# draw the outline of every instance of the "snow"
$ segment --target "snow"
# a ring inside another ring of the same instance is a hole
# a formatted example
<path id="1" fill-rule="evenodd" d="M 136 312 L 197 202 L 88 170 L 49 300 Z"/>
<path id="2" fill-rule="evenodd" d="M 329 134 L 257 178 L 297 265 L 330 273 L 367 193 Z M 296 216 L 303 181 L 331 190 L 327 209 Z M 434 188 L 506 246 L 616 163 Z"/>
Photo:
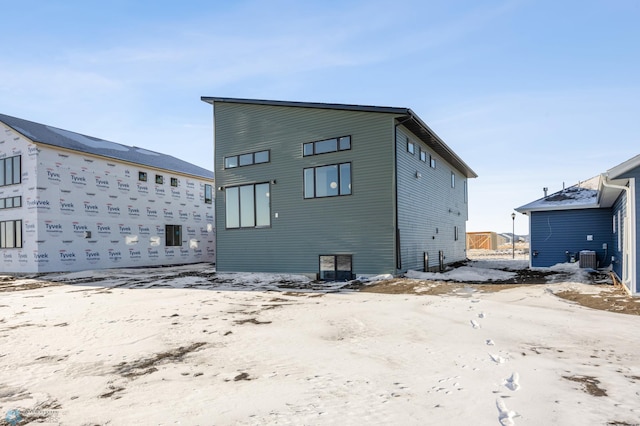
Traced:
<path id="1" fill-rule="evenodd" d="M 44 126 L 49 130 L 66 138 L 70 139 L 87 146 L 93 148 L 104 149 L 108 149 L 122 151 L 129 151 L 128 147 L 112 142 L 90 137 L 80 134 L 57 128 L 49 126 Z"/>
<path id="2" fill-rule="evenodd" d="M 219 273 L 209 264 L 174 267 L 89 271 L 23 278 L 22 283 L 53 282 L 59 285 L 0 293 L 0 418 L 12 410 L 42 418 L 48 424 L 224 424 L 247 425 L 282 424 L 357 425 L 364 424 L 529 425 L 552 424 L 640 424 L 640 362 L 638 358 L 640 317 L 590 309 L 556 297 L 553 293 L 568 289 L 607 292 L 607 287 L 587 285 L 575 265 L 556 265 L 570 279 L 566 282 L 514 287 L 495 293 L 474 291 L 435 296 L 415 294 L 384 294 L 339 290 L 344 283 L 318 284 L 303 276 L 283 274 Z M 481 260 L 427 279 L 451 279 L 457 276 L 491 281 L 517 270 L 520 261 Z"/>

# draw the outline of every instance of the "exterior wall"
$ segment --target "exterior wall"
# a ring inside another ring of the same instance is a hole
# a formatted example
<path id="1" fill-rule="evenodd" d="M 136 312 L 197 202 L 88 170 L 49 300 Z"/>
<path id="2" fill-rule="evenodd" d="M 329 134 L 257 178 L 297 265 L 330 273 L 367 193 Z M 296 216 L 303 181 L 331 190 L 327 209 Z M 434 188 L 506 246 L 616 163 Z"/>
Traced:
<path id="1" fill-rule="evenodd" d="M 28 235 L 36 236 L 39 225 L 37 218 L 37 212 L 33 209 L 27 209 L 27 205 L 37 205 L 37 173 L 38 151 L 36 145 L 28 142 L 10 129 L 0 123 L 0 158 L 4 158 L 21 155 L 21 183 L 12 185 L 0 186 L 0 198 L 21 196 L 22 207 L 6 209 L 0 209 L 0 221 L 22 220 L 22 248 L 0 249 L 2 260 L 0 264 L 0 271 L 37 271 L 36 265 L 45 257 L 38 249 L 36 238 L 28 238 Z"/>
<path id="2" fill-rule="evenodd" d="M 424 254 L 428 253 L 428 270 L 438 269 L 440 264 L 439 252 L 444 255 L 443 263 L 447 264 L 466 259 L 466 221 L 468 217 L 468 209 L 466 195 L 466 178 L 447 163 L 406 129 L 399 125 L 396 135 L 398 195 L 398 225 L 400 237 L 401 257 L 399 272 L 424 269 Z M 407 152 L 407 138 L 415 144 L 415 154 Z M 426 163 L 420 160 L 420 149 L 427 152 Z M 436 157 L 436 168 L 431 168 L 429 156 Z M 451 184 L 451 172 L 455 174 L 455 189 Z M 457 241 L 454 233 L 457 226 Z"/>
<path id="3" fill-rule="evenodd" d="M 19 185 L 25 194 L 19 216 L 25 217 L 23 225 L 23 249 L 3 249 L 4 254 L 16 252 L 18 257 L 28 254 L 28 261 L 4 261 L 1 266 L 4 272 L 37 272 L 70 271 L 116 267 L 146 266 L 206 262 L 215 262 L 214 205 L 204 203 L 204 184 L 214 184 L 208 181 L 69 151 L 53 149 L 44 145 L 36 145 L 9 129 L 10 139 L 34 154 L 23 158 L 23 183 Z M 167 224 L 182 225 L 182 246 L 165 247 L 165 228 Z M 138 171 L 147 172 L 148 182 L 138 182 Z M 170 177 L 178 177 L 179 187 L 170 186 Z M 164 177 L 164 184 L 155 184 L 156 173 Z"/>
<path id="4" fill-rule="evenodd" d="M 308 108 L 227 103 L 216 103 L 214 107 L 216 186 L 224 189 L 216 194 L 217 241 L 218 245 L 217 269 L 221 271 L 278 272 L 313 274 L 319 273 L 319 255 L 351 254 L 354 275 L 395 273 L 393 186 L 393 148 L 394 116 L 390 114 Z M 230 186 L 270 182 L 271 226 L 263 228 L 225 229 L 225 188 Z M 303 198 L 303 168 L 335 164 L 351 162 L 352 195 L 308 199 Z M 303 157 L 302 144 L 346 135 L 351 135 L 351 150 Z M 224 170 L 224 157 L 270 149 L 270 162 Z"/>
<path id="5" fill-rule="evenodd" d="M 613 233 L 613 237 L 611 246 L 613 259 L 612 264 L 612 269 L 619 278 L 623 278 L 624 257 L 626 225 L 625 227 L 626 222 L 625 218 L 627 214 L 626 209 L 626 202 L 627 196 L 625 191 L 623 191 L 612 207 L 612 212 L 610 218 L 610 223 Z"/>
<path id="6" fill-rule="evenodd" d="M 579 261 L 579 252 L 583 250 L 591 250 L 596 252 L 599 267 L 605 267 L 609 265 L 614 244 L 612 229 L 612 209 L 581 209 L 579 210 L 542 211 L 531 212 L 530 225 L 530 243 L 531 267 L 548 267 L 560 263 L 569 262 L 571 253 L 575 255 L 575 261 Z M 593 237 L 592 241 L 587 240 L 589 235 Z M 603 244 L 607 244 L 607 249 L 603 249 Z"/>
<path id="7" fill-rule="evenodd" d="M 620 176 L 615 179 L 626 178 L 630 179 L 630 187 L 633 194 L 632 203 L 636 204 L 633 205 L 634 212 L 624 212 L 629 215 L 629 220 L 633 221 L 633 224 L 629 223 L 630 227 L 632 224 L 633 226 L 629 240 L 635 250 L 631 253 L 633 265 L 629 264 L 631 273 L 634 275 L 633 283 L 635 284 L 634 288 L 630 288 L 630 291 L 635 294 L 640 294 L 640 270 L 637 266 L 640 259 L 640 238 L 638 238 L 638 233 L 640 229 L 640 217 L 638 217 L 638 211 L 640 211 L 640 189 L 637 184 L 640 180 L 640 166 Z M 620 208 L 627 209 L 624 202 Z M 622 277 L 621 272 L 616 271 L 619 277 Z M 621 196 L 624 197 L 625 193 Z"/>

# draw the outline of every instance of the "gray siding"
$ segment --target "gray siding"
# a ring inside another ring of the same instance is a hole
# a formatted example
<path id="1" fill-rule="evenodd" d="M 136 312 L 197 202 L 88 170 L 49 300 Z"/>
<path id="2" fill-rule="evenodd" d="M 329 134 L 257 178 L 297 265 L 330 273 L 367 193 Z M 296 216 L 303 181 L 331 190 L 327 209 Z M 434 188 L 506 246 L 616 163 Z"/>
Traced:
<path id="1" fill-rule="evenodd" d="M 394 114 L 227 103 L 216 103 L 214 107 L 216 187 L 225 187 L 253 183 L 270 182 L 271 228 L 225 229 L 225 191 L 217 190 L 216 197 L 217 252 L 217 269 L 222 271 L 318 273 L 318 256 L 322 254 L 352 254 L 354 274 L 395 273 L 394 261 L 393 150 Z M 303 199 L 303 169 L 307 167 L 344 163 L 352 163 L 352 195 L 313 199 Z M 352 150 L 306 157 L 302 157 L 302 144 L 350 134 Z M 270 149 L 270 163 L 224 170 L 224 156 Z"/>
<path id="2" fill-rule="evenodd" d="M 569 262 L 572 254 L 577 262 L 579 259 L 579 252 L 583 250 L 591 250 L 596 252 L 599 267 L 608 266 L 615 247 L 615 243 L 612 231 L 612 209 L 581 209 L 579 210 L 566 210 L 531 212 L 531 237 L 530 247 L 532 267 L 548 267 L 560 263 Z M 594 238 L 590 242 L 587 238 L 588 234 Z M 606 242 L 607 249 L 602 248 Z"/>
<path id="3" fill-rule="evenodd" d="M 439 252 L 443 251 L 445 264 L 466 259 L 466 222 L 468 215 L 467 201 L 465 195 L 466 178 L 452 167 L 405 128 L 399 126 L 396 133 L 398 196 L 398 225 L 400 237 L 401 257 L 400 273 L 409 270 L 424 270 L 424 253 L 428 253 L 428 269 L 436 269 L 439 265 Z M 415 144 L 415 151 L 413 155 L 407 151 L 407 137 Z M 431 168 L 428 156 L 436 157 L 436 168 Z M 423 162 L 420 158 L 420 149 L 427 152 L 427 161 Z M 451 186 L 451 172 L 455 173 L 455 188 Z M 454 239 L 454 228 L 458 227 L 458 240 Z"/>

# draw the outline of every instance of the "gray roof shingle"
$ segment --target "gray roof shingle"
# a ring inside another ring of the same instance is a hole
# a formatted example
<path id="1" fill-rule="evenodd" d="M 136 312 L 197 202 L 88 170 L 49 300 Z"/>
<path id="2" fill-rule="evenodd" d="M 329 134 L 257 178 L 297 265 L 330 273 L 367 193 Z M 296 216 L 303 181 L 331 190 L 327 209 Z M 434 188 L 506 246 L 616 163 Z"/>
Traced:
<path id="1" fill-rule="evenodd" d="M 213 179 L 214 173 L 208 170 L 169 155 L 164 154 L 133 146 L 124 145 L 46 125 L 6 115 L 0 113 L 0 121 L 34 142 L 52 146 L 138 164 L 151 167 L 190 175 L 207 179 Z"/>

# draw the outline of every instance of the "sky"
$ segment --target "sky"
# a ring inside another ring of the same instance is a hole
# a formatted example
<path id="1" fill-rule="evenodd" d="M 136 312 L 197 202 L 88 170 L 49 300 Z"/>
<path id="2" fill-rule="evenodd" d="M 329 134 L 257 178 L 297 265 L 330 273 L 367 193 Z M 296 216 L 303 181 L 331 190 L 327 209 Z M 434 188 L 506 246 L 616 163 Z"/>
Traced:
<path id="1" fill-rule="evenodd" d="M 480 176 L 469 181 L 469 218 L 466 230 L 528 233 L 528 218 L 519 214 L 512 222 L 513 209 L 542 197 L 544 186 L 552 193 L 592 177 L 640 154 L 640 2 L 635 0 L 579 1 L 522 0 L 490 1 L 256 1 L 187 0 L 183 1 L 0 0 L 3 19 L 0 25 L 0 112 L 5 114 L 128 145 L 133 145 L 169 154 L 208 169 L 213 169 L 213 123 L 211 106 L 199 100 L 201 96 L 230 97 L 402 107 L 411 108 Z"/>

